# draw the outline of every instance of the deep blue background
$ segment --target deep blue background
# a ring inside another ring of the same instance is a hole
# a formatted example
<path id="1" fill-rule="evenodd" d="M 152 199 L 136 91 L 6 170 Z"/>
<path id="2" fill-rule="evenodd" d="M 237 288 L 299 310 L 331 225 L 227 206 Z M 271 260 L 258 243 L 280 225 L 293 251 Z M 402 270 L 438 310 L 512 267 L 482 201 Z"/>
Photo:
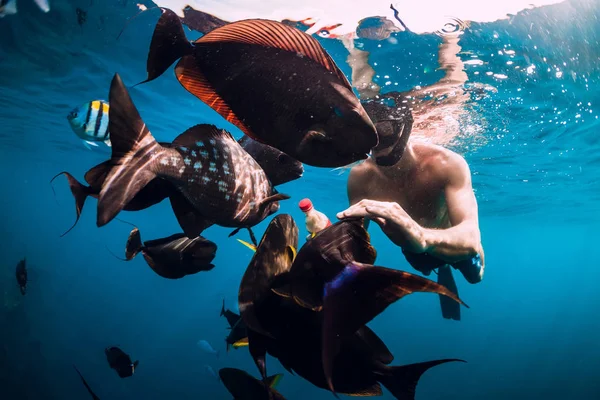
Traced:
<path id="1" fill-rule="evenodd" d="M 74 221 L 73 201 L 64 178 L 56 182 L 56 200 L 49 185 L 50 178 L 64 169 L 82 180 L 84 171 L 108 157 L 108 150 L 87 151 L 67 125 L 66 114 L 74 107 L 91 99 L 106 98 L 111 77 L 117 71 L 128 86 L 144 79 L 147 50 L 159 11 L 146 12 L 130 24 L 119 41 L 114 40 L 128 18 L 137 12 L 134 2 L 53 0 L 51 13 L 43 14 L 28 0 L 19 0 L 19 14 L 0 19 L 0 255 L 0 293 L 5 299 L 0 315 L 0 399 L 82 399 L 88 396 L 71 366 L 75 362 L 101 399 L 231 399 L 225 388 L 204 370 L 205 363 L 216 369 L 230 365 L 258 374 L 246 349 L 225 351 L 226 321 L 218 316 L 222 299 L 235 310 L 239 282 L 252 252 L 228 237 L 229 230 L 213 226 L 203 235 L 219 244 L 214 270 L 175 281 L 161 279 L 148 268 L 141 256 L 128 263 L 116 260 L 105 248 L 121 255 L 130 227 L 117 221 L 99 230 L 95 225 L 95 200 L 89 198 L 78 226 L 64 238 L 58 238 Z M 441 319 L 437 295 L 415 294 L 395 304 L 370 324 L 387 343 L 399 364 L 442 358 L 463 358 L 469 363 L 444 365 L 431 370 L 422 379 L 417 391 L 417 399 L 600 399 L 600 357 L 597 283 L 600 277 L 597 252 L 600 187 L 600 151 L 598 103 L 600 8 L 596 2 L 575 1 L 523 13 L 495 24 L 472 24 L 461 40 L 465 60 L 475 55 L 487 64 L 467 67 L 470 81 L 493 85 L 499 91 L 472 105 L 468 119 L 481 133 L 453 146 L 469 161 L 479 205 L 487 268 L 484 282 L 470 286 L 459 276 L 460 295 L 470 306 L 459 323 Z M 157 140 L 170 140 L 193 124 L 206 121 L 238 132 L 180 86 L 170 72 L 158 80 L 131 90 L 133 99 Z M 443 73 L 436 70 L 437 36 L 397 34 L 398 43 L 364 42 L 364 48 L 372 51 L 382 85 L 387 74 L 400 90 L 435 82 Z M 304 178 L 279 188 L 293 198 L 281 203 L 281 212 L 292 214 L 305 234 L 297 202 L 307 196 L 332 218 L 347 205 L 344 173 L 308 167 Z M 180 230 L 166 202 L 142 212 L 120 214 L 140 228 L 143 240 L 164 237 Z M 122 380 L 108 367 L 102 349 L 117 344 L 141 363 L 134 377 Z M 332 398 L 330 394 L 286 373 L 278 389 L 290 400 Z M 376 226 L 371 232 L 380 265 L 413 271 Z M 27 296 L 20 298 L 14 282 L 14 264 L 26 255 L 32 280 Z M 337 41 L 322 41 L 346 73 L 345 50 Z M 222 353 L 218 359 L 195 346 L 199 339 L 207 340 Z M 75 7 L 87 10 L 87 22 L 81 28 L 77 23 Z M 270 374 L 283 370 L 275 359 L 267 360 Z M 486 70 L 508 76 L 503 81 L 485 74 Z M 504 49 L 516 50 L 514 59 L 498 52 Z M 528 75 L 522 70 L 536 64 L 535 73 Z M 254 229 L 262 236 L 266 221 Z"/>

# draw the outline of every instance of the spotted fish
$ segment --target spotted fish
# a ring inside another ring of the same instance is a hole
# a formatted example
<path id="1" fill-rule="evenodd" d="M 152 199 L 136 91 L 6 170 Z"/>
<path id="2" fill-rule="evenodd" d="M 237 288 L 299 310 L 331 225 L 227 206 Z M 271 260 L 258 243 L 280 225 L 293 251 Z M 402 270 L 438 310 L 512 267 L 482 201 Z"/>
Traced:
<path id="1" fill-rule="evenodd" d="M 97 146 L 97 142 L 103 142 L 110 147 L 111 143 L 109 137 L 109 105 L 106 101 L 100 100 L 94 100 L 75 108 L 67 115 L 67 119 L 72 129 L 78 137 L 82 139 L 86 147 L 93 146 Z"/>
<path id="2" fill-rule="evenodd" d="M 208 226 L 215 224 L 225 227 L 250 228 L 279 209 L 279 200 L 289 199 L 287 195 L 277 193 L 264 172 L 257 163 L 228 132 L 206 124 L 194 126 L 176 138 L 170 147 L 161 146 L 153 137 L 141 118 L 120 77 L 117 73 L 112 81 L 109 100 L 111 105 L 109 117 L 112 145 L 111 169 L 103 183 L 98 200 L 97 226 L 101 227 L 111 221 L 136 194 L 154 179 L 158 177 L 170 182 L 181 196 L 178 200 L 171 196 L 171 204 L 180 223 L 191 215 L 193 228 L 182 226 L 186 235 L 193 233 L 196 237 Z"/>
<path id="3" fill-rule="evenodd" d="M 154 31 L 147 62 L 148 82 L 160 76 L 174 62 L 179 60 L 175 68 L 176 77 L 184 88 L 204 102 L 250 137 L 278 149 L 305 164 L 321 167 L 340 167 L 365 158 L 378 141 L 375 128 L 353 91 L 347 79 L 332 59 L 315 38 L 297 29 L 276 21 L 262 20 L 247 20 L 234 22 L 214 29 L 193 43 L 187 41 L 180 19 L 173 11 L 163 8 L 163 13 Z"/>

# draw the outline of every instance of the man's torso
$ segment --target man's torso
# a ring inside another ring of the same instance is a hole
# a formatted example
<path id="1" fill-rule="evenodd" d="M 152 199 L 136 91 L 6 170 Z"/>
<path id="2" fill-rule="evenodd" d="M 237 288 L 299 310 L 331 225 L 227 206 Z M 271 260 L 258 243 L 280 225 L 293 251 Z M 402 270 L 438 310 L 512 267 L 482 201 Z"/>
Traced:
<path id="1" fill-rule="evenodd" d="M 444 167 L 451 167 L 447 163 L 448 150 L 438 146 L 418 143 L 420 144 L 411 144 L 415 155 L 415 164 L 407 170 L 389 172 L 395 167 L 386 167 L 386 171 L 379 167 L 370 159 L 352 169 L 350 179 L 354 179 L 361 193 L 351 193 L 350 197 L 354 203 L 366 198 L 378 201 L 396 202 L 420 225 L 427 228 L 446 228 L 450 226 L 445 198 L 446 176 L 444 172 Z"/>

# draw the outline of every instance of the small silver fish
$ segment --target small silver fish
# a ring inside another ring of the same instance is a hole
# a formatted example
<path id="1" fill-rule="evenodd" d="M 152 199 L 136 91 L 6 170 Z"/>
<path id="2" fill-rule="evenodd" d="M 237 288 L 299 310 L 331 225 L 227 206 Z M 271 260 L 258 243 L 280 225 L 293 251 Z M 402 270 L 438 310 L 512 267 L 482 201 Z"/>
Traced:
<path id="1" fill-rule="evenodd" d="M 210 354 L 214 354 L 218 359 L 219 355 L 219 351 L 215 350 L 206 340 L 200 340 L 197 342 L 197 346 L 205 352 Z"/>
<path id="2" fill-rule="evenodd" d="M 84 104 L 74 109 L 68 114 L 67 119 L 72 129 L 78 137 L 82 139 L 86 147 L 93 146 L 97 146 L 97 142 L 104 142 L 107 146 L 111 146 L 108 129 L 109 125 L 109 103 L 102 100 L 95 100 Z"/>
<path id="3" fill-rule="evenodd" d="M 206 370 L 208 374 L 215 378 L 216 380 L 220 382 L 220 378 L 215 371 L 210 365 L 204 365 L 204 369 Z"/>

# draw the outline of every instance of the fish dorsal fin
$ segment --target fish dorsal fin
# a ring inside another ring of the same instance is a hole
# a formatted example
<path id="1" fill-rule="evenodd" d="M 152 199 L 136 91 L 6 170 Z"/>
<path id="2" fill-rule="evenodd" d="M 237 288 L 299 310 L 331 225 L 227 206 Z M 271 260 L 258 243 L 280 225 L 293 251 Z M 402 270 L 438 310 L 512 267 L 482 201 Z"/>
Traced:
<path id="1" fill-rule="evenodd" d="M 241 43 L 281 49 L 307 57 L 319 64 L 339 78 L 349 90 L 353 90 L 346 77 L 337 66 L 331 57 L 314 37 L 295 28 L 276 21 L 259 19 L 250 19 L 231 23 L 211 31 L 196 41 L 198 43 Z"/>
<path id="2" fill-rule="evenodd" d="M 187 90 L 209 106 L 218 113 L 225 119 L 236 126 L 245 134 L 253 139 L 258 140 L 233 112 L 230 107 L 219 95 L 205 77 L 199 68 L 193 56 L 184 56 L 178 63 L 175 68 L 175 74 L 181 85 Z"/>
<path id="3" fill-rule="evenodd" d="M 256 252 L 257 247 L 252 244 L 249 243 L 245 241 L 240 239 L 235 239 L 243 245 L 247 247 L 253 251 Z"/>
<path id="4" fill-rule="evenodd" d="M 199 124 L 190 128 L 175 138 L 171 146 L 175 147 L 182 146 L 195 146 L 197 142 L 212 139 L 222 139 L 227 138 L 235 141 L 232 135 L 226 130 L 217 128 L 215 125 L 209 124 Z"/>
<path id="5" fill-rule="evenodd" d="M 270 376 L 265 379 L 265 383 L 271 388 L 275 389 L 283 377 L 283 374 L 275 374 L 277 375 Z"/>

